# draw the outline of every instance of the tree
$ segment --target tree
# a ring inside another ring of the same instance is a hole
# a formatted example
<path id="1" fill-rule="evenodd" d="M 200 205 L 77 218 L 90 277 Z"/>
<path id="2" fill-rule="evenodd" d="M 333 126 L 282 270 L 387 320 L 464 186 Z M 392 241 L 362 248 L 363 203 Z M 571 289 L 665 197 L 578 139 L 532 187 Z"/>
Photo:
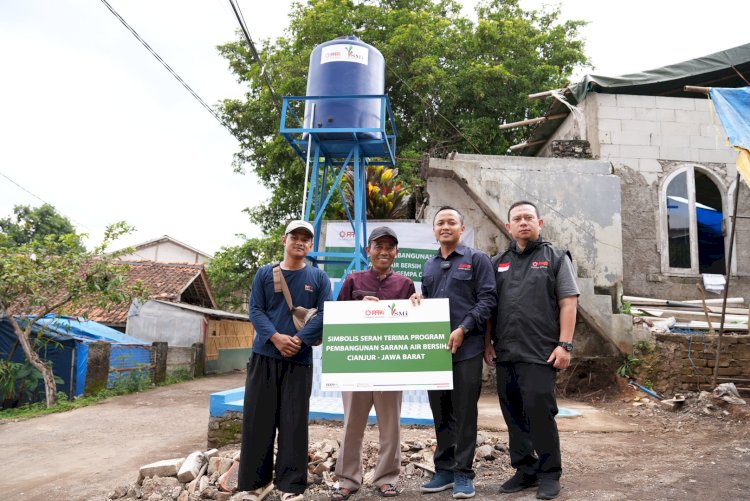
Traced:
<path id="1" fill-rule="evenodd" d="M 69 219 L 59 214 L 53 206 L 46 203 L 36 208 L 25 205 L 16 205 L 13 210 L 15 218 L 9 217 L 0 219 L 0 247 L 16 247 L 36 241 L 43 241 L 48 235 L 76 235 L 66 244 L 71 248 L 61 249 L 61 251 L 72 250 L 83 251 L 84 247 L 72 224 Z"/>
<path id="2" fill-rule="evenodd" d="M 367 164 L 366 169 L 366 205 L 367 219 L 399 219 L 406 216 L 408 209 L 408 193 L 403 184 L 395 180 L 398 173 L 397 169 L 388 168 L 382 165 L 375 165 Z M 354 214 L 354 173 L 352 169 L 347 169 L 343 176 L 342 187 L 343 194 L 350 214 Z M 342 219 L 346 218 L 346 214 L 343 208 L 339 212 L 338 217 Z"/>
<path id="3" fill-rule="evenodd" d="M 256 272 L 261 266 L 276 261 L 280 261 L 283 257 L 283 247 L 281 242 L 283 231 L 280 227 L 268 237 L 247 239 L 242 245 L 227 247 L 222 247 L 215 255 L 213 260 L 207 265 L 206 270 L 216 300 L 221 308 L 233 311 L 242 311 L 247 308 L 248 294 Z"/>
<path id="4" fill-rule="evenodd" d="M 105 308 L 114 303 L 128 301 L 142 292 L 139 284 L 126 286 L 123 279 L 128 266 L 116 264 L 117 257 L 132 250 L 128 248 L 108 255 L 105 251 L 114 240 L 133 229 L 121 221 L 107 228 L 102 244 L 90 252 L 76 245 L 80 240 L 79 236 L 73 233 L 62 235 L 49 234 L 14 247 L 0 247 L 0 275 L 3 279 L 0 283 L 0 315 L 5 315 L 12 325 L 29 363 L 41 372 L 44 380 L 47 407 L 55 406 L 57 399 L 56 387 L 52 367 L 43 361 L 33 349 L 31 335 L 35 321 L 49 314 L 73 314 L 86 307 L 93 306 Z"/>
<path id="5" fill-rule="evenodd" d="M 289 28 L 283 37 L 263 42 L 259 53 L 279 95 L 304 95 L 310 53 L 315 46 L 337 36 L 353 34 L 380 50 L 387 61 L 386 92 L 391 100 L 399 131 L 399 170 L 406 187 L 419 182 L 417 165 L 423 152 L 440 157 L 453 150 L 486 154 L 504 154 L 509 145 L 522 141 L 524 132 L 499 130 L 498 125 L 541 115 L 547 103 L 527 100 L 528 93 L 562 87 L 576 67 L 587 64 L 579 34 L 583 21 L 559 22 L 559 8 L 526 11 L 519 6 L 519 0 L 486 0 L 478 5 L 476 24 L 460 14 L 460 4 L 453 0 L 310 0 L 307 4 L 295 3 L 289 16 Z M 244 100 L 228 99 L 222 102 L 220 111 L 241 145 L 235 156 L 235 170 L 247 163 L 272 192 L 270 201 L 252 209 L 250 218 L 268 232 L 296 214 L 302 198 L 304 166 L 278 132 L 280 117 L 261 75 L 261 71 L 242 39 L 218 47 L 240 82 L 249 87 Z"/>

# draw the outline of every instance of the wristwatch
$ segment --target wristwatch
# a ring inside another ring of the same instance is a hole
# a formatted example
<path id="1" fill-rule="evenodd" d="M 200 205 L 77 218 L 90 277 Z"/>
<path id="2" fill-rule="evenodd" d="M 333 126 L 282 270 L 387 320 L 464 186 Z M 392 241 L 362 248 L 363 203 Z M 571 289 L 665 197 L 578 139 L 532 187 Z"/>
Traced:
<path id="1" fill-rule="evenodd" d="M 558 346 L 559 346 L 563 347 L 566 351 L 571 352 L 572 352 L 573 348 L 573 344 L 569 342 L 565 342 L 562 341 L 558 342 Z"/>
<path id="2" fill-rule="evenodd" d="M 457 327 L 461 329 L 463 329 L 462 330 L 465 336 L 469 331 L 469 329 L 465 326 L 462 324 L 461 324 Z"/>

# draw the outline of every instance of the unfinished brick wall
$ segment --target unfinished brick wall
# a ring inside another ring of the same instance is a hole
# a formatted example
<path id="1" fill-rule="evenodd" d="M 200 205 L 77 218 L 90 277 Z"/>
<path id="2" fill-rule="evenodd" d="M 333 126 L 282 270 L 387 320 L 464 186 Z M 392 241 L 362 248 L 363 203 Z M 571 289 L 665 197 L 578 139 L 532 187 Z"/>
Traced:
<path id="1" fill-rule="evenodd" d="M 651 355 L 643 356 L 644 365 L 639 371 L 640 377 L 650 377 L 656 384 L 655 388 L 659 391 L 684 391 L 711 390 L 716 357 L 718 335 L 700 334 L 667 334 L 656 334 L 656 348 Z M 724 334 L 722 340 L 717 384 L 724 382 L 734 382 L 738 388 L 750 388 L 750 335 Z"/>

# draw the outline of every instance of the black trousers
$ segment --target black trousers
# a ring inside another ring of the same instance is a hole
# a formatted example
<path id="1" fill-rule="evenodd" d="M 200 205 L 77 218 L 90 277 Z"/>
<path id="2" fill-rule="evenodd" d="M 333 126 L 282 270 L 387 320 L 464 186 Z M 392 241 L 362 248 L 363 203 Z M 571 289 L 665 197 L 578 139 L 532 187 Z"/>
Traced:
<path id="1" fill-rule="evenodd" d="M 434 456 L 435 470 L 445 470 L 475 478 L 472 467 L 476 446 L 478 409 L 477 405 L 481 390 L 483 357 L 481 354 L 473 358 L 453 363 L 453 390 L 432 390 L 427 392 L 435 424 L 437 446 Z"/>
<path id="2" fill-rule="evenodd" d="M 306 366 L 257 354 L 253 354 L 248 366 L 243 411 L 243 427 L 238 484 L 238 489 L 242 491 L 252 490 L 267 485 L 275 476 L 275 486 L 283 492 L 303 493 L 307 487 L 308 445 L 308 419 L 313 370 L 312 366 Z M 278 450 L 274 469 L 274 445 L 278 429 Z"/>
<path id="3" fill-rule="evenodd" d="M 511 466 L 525 473 L 559 478 L 562 470 L 559 435 L 555 419 L 558 409 L 554 393 L 557 370 L 549 364 L 540 364 L 516 362 L 498 362 L 496 366 L 497 370 L 497 386 L 501 409 L 509 432 L 509 447 Z"/>

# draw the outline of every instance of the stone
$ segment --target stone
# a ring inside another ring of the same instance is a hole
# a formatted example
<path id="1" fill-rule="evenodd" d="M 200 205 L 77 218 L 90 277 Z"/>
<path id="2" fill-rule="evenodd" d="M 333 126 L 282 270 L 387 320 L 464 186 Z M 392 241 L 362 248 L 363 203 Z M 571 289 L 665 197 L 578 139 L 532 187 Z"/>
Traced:
<path id="1" fill-rule="evenodd" d="M 404 470 L 404 474 L 408 477 L 412 476 L 415 474 L 416 468 L 414 464 L 412 463 L 408 463 L 405 468 Z"/>
<path id="2" fill-rule="evenodd" d="M 208 467 L 208 475 L 211 475 L 218 471 L 220 467 L 223 458 L 216 456 L 209 458 Z"/>
<path id="3" fill-rule="evenodd" d="M 177 473 L 177 479 L 184 483 L 192 481 L 198 477 L 200 471 L 206 463 L 206 459 L 202 451 L 195 451 L 187 457 Z"/>
<path id="4" fill-rule="evenodd" d="M 186 458 L 176 458 L 172 459 L 159 461 L 142 466 L 139 470 L 139 474 L 141 478 L 154 477 L 154 476 L 161 477 L 177 476 L 178 472 Z"/>
<path id="5" fill-rule="evenodd" d="M 179 481 L 174 477 L 151 477 L 144 480 L 142 488 L 142 496 L 147 499 L 151 498 L 155 493 L 158 497 L 158 499 L 162 499 L 164 495 L 169 496 L 174 488 L 179 486 Z"/>
<path id="6" fill-rule="evenodd" d="M 313 473 L 321 476 L 323 472 L 330 472 L 334 467 L 336 463 L 333 459 L 330 458 L 320 463 L 313 469 Z"/>
<path id="7" fill-rule="evenodd" d="M 177 486 L 173 488 L 171 494 L 171 499 L 175 500 L 179 498 L 179 496 L 183 490 L 182 487 L 183 486 Z"/>
<path id="8" fill-rule="evenodd" d="M 218 449 L 213 448 L 203 453 L 207 460 L 208 460 L 219 455 L 219 453 Z"/>
<path id="9" fill-rule="evenodd" d="M 126 496 L 128 492 L 128 490 L 127 486 L 118 486 L 115 490 L 109 493 L 108 498 L 109 499 L 118 499 Z"/>
<path id="10" fill-rule="evenodd" d="M 179 495 L 176 501 L 189 501 L 189 493 L 185 490 L 183 490 Z"/>
<path id="11" fill-rule="evenodd" d="M 233 464 L 233 460 L 231 458 L 223 457 L 222 456 L 219 467 L 216 473 L 220 476 L 227 472 L 232 465 Z"/>
<path id="12" fill-rule="evenodd" d="M 493 452 L 494 448 L 490 445 L 486 444 L 481 446 L 476 449 L 475 455 L 475 459 L 478 460 L 482 459 L 486 460 L 490 460 L 494 459 Z"/>
<path id="13" fill-rule="evenodd" d="M 230 500 L 232 496 L 230 493 L 222 492 L 218 491 L 216 494 L 214 499 L 217 501 L 230 501 Z"/>
<path id="14" fill-rule="evenodd" d="M 203 492 L 209 485 L 209 479 L 205 475 L 200 477 L 198 488 L 198 492 Z"/>
<path id="15" fill-rule="evenodd" d="M 227 472 L 220 476 L 217 484 L 220 490 L 227 492 L 232 492 L 236 491 L 238 483 L 239 462 L 234 460 L 232 465 Z"/>

